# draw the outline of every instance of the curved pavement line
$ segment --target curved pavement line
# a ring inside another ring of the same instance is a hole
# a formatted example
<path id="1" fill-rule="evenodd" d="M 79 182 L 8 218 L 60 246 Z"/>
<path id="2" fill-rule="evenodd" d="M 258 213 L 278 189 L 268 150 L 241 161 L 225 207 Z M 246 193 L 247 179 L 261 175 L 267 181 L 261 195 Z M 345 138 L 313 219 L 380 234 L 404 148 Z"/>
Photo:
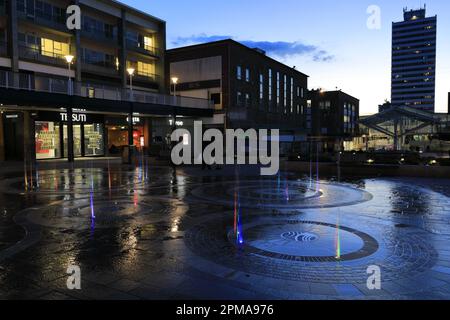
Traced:
<path id="1" fill-rule="evenodd" d="M 30 210 L 36 210 L 34 209 L 25 209 L 17 214 L 13 219 L 14 222 L 25 230 L 25 234 L 24 238 L 15 244 L 8 248 L 0 251 L 0 262 L 13 256 L 37 243 L 41 240 L 41 232 L 42 230 L 40 226 L 33 224 L 28 221 L 26 217 Z"/>

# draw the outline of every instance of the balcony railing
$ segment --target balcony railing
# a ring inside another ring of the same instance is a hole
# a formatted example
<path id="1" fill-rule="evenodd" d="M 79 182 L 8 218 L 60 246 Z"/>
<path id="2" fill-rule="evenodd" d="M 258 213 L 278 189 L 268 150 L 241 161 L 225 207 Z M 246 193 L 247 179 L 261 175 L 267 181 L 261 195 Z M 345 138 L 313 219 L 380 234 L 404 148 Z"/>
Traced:
<path id="1" fill-rule="evenodd" d="M 55 64 L 63 66 L 68 65 L 63 55 L 44 51 L 39 48 L 32 47 L 28 46 L 19 46 L 19 58 L 27 60 L 35 61 L 48 64 Z"/>
<path id="2" fill-rule="evenodd" d="M 132 50 L 145 55 L 149 55 L 157 57 L 161 57 L 160 51 L 159 49 L 154 47 L 144 46 L 137 42 L 127 39 L 126 43 L 127 47 L 128 50 Z"/>
<path id="3" fill-rule="evenodd" d="M 124 89 L 117 87 L 85 83 L 73 83 L 67 79 L 54 78 L 24 74 L 15 74 L 9 71 L 4 71 L 0 70 L 0 87 L 6 88 L 27 90 L 30 91 L 52 93 L 70 95 L 71 92 L 76 96 L 117 101 L 147 103 L 188 108 L 207 109 L 214 109 L 213 102 L 208 100 L 184 97 L 178 97 L 137 90 Z M 19 81 L 13 81 L 16 76 Z"/>
<path id="4" fill-rule="evenodd" d="M 85 72 L 111 76 L 119 76 L 119 71 L 118 71 L 116 66 L 110 63 L 104 62 L 94 63 L 83 61 L 82 60 L 82 65 L 81 70 Z"/>
<path id="5" fill-rule="evenodd" d="M 69 32 L 69 31 L 66 26 L 66 22 L 65 18 L 61 17 L 55 17 L 50 15 L 48 16 L 30 15 L 22 11 L 18 11 L 17 13 L 19 18 L 28 21 L 41 25 L 48 28 L 57 30 L 65 32 Z"/>
<path id="6" fill-rule="evenodd" d="M 113 44 L 117 44 L 118 39 L 116 35 L 106 35 L 104 31 L 102 30 L 90 30 L 82 29 L 81 32 L 81 36 L 90 39 L 99 40 L 99 41 L 108 43 Z"/>
<path id="7" fill-rule="evenodd" d="M 133 77 L 133 81 L 140 82 L 157 82 L 158 80 L 158 75 L 157 75 L 150 73 L 141 72 L 137 72 Z"/>

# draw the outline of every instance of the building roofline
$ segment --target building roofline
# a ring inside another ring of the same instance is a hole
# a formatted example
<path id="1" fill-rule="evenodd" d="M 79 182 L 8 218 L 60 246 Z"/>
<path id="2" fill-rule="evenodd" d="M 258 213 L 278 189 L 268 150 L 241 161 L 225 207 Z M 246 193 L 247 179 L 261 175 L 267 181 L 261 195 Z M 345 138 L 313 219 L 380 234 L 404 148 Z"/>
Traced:
<path id="1" fill-rule="evenodd" d="M 161 23 L 166 23 L 166 21 L 156 17 L 143 11 L 117 0 L 106 0 L 108 1 L 102 0 L 98 0 L 100 1 L 120 7 L 122 9 L 126 9 L 126 11 L 130 11 L 131 12 L 147 18 L 150 18 L 157 21 Z"/>
<path id="2" fill-rule="evenodd" d="M 309 75 L 306 74 L 275 59 L 271 57 L 245 45 L 233 39 L 229 38 L 230 39 L 226 39 L 215 41 L 197 44 L 185 46 L 171 49 L 168 49 L 167 52 L 176 52 L 185 50 L 189 50 L 199 48 L 210 46 L 220 45 L 224 44 L 228 44 L 240 46 L 240 47 L 250 51 L 255 54 L 259 55 L 272 61 L 276 63 L 292 70 L 300 74 L 309 78 Z"/>
<path id="3" fill-rule="evenodd" d="M 347 96 L 358 101 L 360 101 L 361 100 L 341 90 L 322 91 L 319 89 L 313 89 L 309 91 L 312 93 L 319 93 L 323 92 L 325 94 L 342 94 Z"/>

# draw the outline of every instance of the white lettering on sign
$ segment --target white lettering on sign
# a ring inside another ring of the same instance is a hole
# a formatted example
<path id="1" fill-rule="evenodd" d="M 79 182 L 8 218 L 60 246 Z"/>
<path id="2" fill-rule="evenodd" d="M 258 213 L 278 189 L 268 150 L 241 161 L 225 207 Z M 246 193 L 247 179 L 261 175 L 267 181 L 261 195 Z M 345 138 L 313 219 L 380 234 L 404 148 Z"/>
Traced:
<path id="1" fill-rule="evenodd" d="M 184 122 L 182 121 L 177 121 L 176 120 L 175 125 L 180 127 L 184 125 Z M 173 126 L 171 125 L 173 125 L 173 120 L 171 120 L 173 119 L 169 120 L 169 125 Z"/>
<path id="2" fill-rule="evenodd" d="M 86 114 L 81 114 L 73 113 L 72 116 L 72 121 L 75 122 L 80 122 L 84 123 L 87 122 L 87 118 Z M 68 121 L 68 118 L 67 113 L 60 113 L 61 117 L 61 121 L 66 122 Z"/>
<path id="3" fill-rule="evenodd" d="M 140 117 L 133 117 L 133 124 L 141 123 L 140 122 Z M 129 123 L 129 117 L 126 118 L 127 123 Z"/>

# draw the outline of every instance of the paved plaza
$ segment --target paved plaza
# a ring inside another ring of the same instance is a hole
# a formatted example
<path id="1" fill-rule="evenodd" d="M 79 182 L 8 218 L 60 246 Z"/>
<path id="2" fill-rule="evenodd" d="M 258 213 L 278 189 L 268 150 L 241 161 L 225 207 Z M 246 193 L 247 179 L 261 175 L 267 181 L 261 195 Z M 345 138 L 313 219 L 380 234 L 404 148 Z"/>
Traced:
<path id="1" fill-rule="evenodd" d="M 21 170 L 2 170 L 0 183 L 0 299 L 228 299 L 450 299 L 450 180 L 405 178 L 319 179 L 305 175 L 283 172 L 274 177 L 261 177 L 251 168 L 230 168 L 203 171 L 199 168 L 178 168 L 151 166 L 96 165 L 86 162 L 74 169 L 51 167 L 25 174 Z M 67 290 L 67 268 L 74 265 L 81 267 L 81 290 Z M 368 290 L 368 266 L 378 266 L 381 271 L 381 290 Z"/>

